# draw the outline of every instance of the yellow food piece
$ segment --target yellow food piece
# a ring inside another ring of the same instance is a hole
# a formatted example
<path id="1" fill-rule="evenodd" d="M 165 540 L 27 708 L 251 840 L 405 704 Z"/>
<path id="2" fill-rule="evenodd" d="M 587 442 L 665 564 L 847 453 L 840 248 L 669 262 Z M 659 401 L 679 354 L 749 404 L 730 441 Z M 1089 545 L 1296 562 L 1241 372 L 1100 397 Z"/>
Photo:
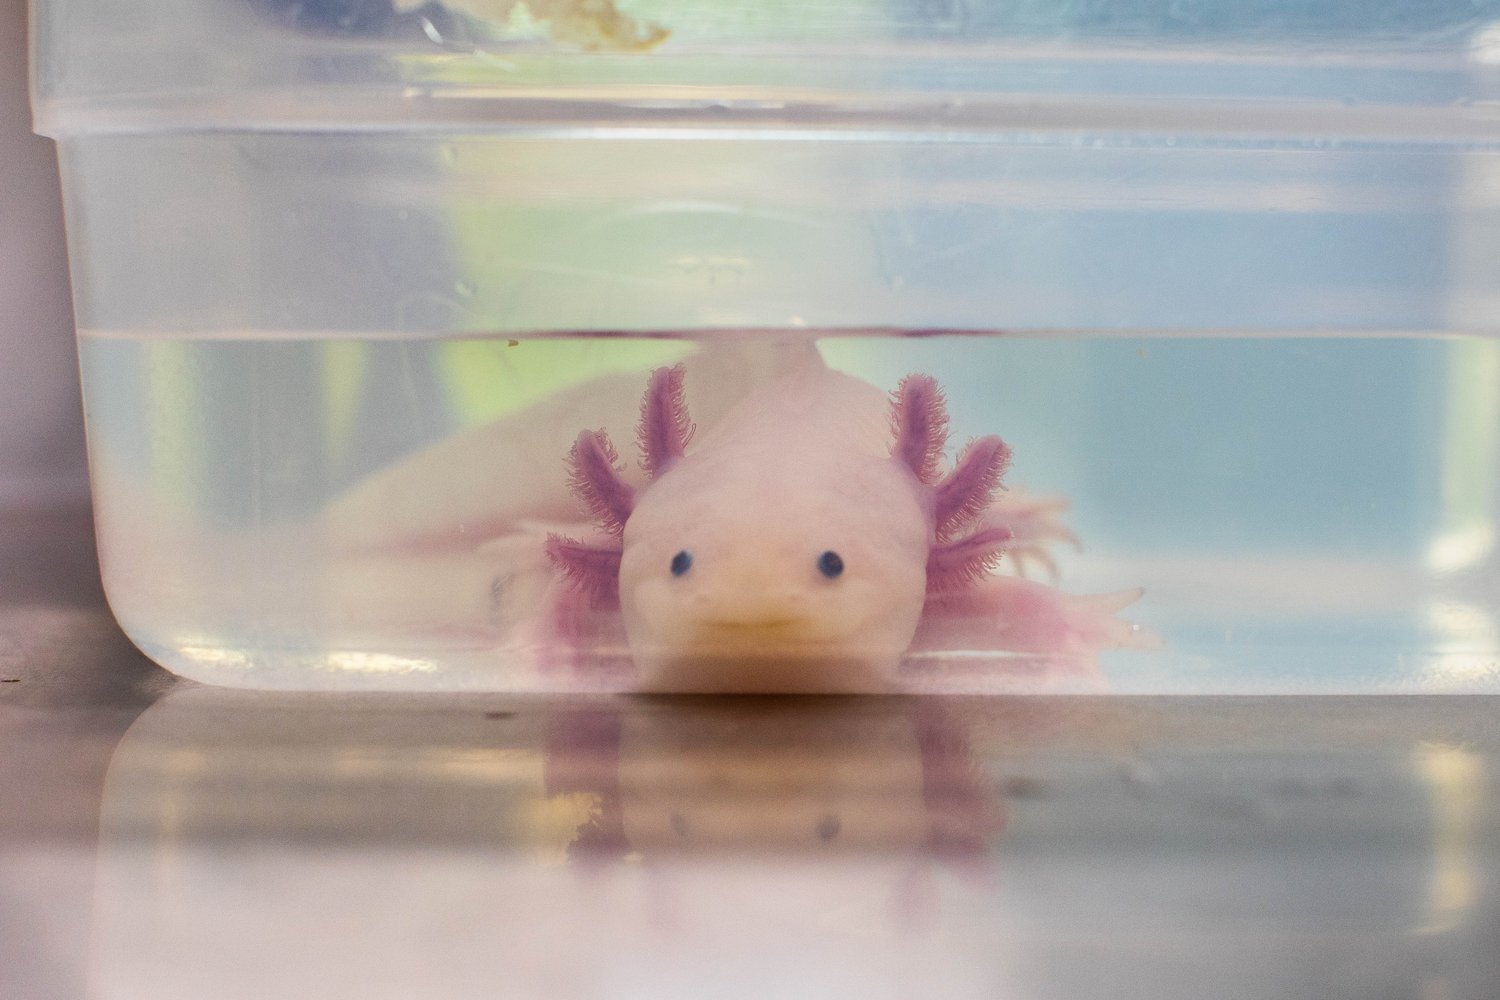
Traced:
<path id="1" fill-rule="evenodd" d="M 447 6 L 479 19 L 498 24 L 523 25 L 528 21 L 544 26 L 553 41 L 591 51 L 634 52 L 652 49 L 664 41 L 671 33 L 659 24 L 643 23 L 620 11 L 613 0 L 449 0 Z M 395 4 L 398 10 L 421 6 L 414 0 Z"/>

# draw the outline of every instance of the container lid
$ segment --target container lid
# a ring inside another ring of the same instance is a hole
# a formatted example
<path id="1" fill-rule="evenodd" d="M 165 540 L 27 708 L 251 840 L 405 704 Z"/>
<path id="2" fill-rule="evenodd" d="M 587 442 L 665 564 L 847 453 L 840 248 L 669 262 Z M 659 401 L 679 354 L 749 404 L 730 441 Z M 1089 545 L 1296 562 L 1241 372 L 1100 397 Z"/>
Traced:
<path id="1" fill-rule="evenodd" d="M 1123 140 L 1164 135 L 1456 143 L 1491 148 L 1500 134 L 1500 0 L 1102 0 L 1090 3 L 1010 0 L 414 0 L 33 0 L 33 105 L 37 130 L 46 134 L 229 129 L 295 130 L 428 129 L 566 130 L 633 129 L 678 136 L 706 128 L 853 137 L 895 129 L 956 142 L 968 134 L 1055 132 Z"/>

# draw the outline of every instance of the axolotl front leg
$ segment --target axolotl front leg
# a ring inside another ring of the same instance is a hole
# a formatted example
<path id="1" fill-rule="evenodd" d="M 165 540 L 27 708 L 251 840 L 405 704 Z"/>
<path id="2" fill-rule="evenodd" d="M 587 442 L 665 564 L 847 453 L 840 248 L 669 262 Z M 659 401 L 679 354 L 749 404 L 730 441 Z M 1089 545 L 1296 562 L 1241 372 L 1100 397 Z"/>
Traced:
<path id="1" fill-rule="evenodd" d="M 1161 641 L 1152 633 L 1118 617 L 1118 613 L 1139 599 L 1144 591 L 1139 588 L 1097 595 L 1073 595 L 1032 580 L 995 574 L 962 591 L 929 596 L 910 650 L 914 653 L 940 653 L 961 650 L 1034 654 L 1068 670 L 1075 667 L 1091 673 L 1095 655 L 1105 649 L 1156 649 Z"/>
<path id="2" fill-rule="evenodd" d="M 997 572 L 1008 563 L 1022 571 L 1027 560 L 1041 562 L 1056 573 L 1047 546 L 1056 541 L 1077 541 L 1060 521 L 1065 502 L 1003 490 L 1001 480 L 1009 465 L 1009 449 L 993 435 L 970 442 L 947 473 L 938 475 L 946 439 L 947 409 L 938 385 L 928 376 L 914 375 L 903 381 L 895 396 L 896 456 L 903 458 L 926 489 L 932 511 L 933 540 L 927 563 L 927 595 L 909 652 L 998 652 L 1035 654 L 1092 671 L 1097 651 L 1124 647 L 1147 648 L 1156 644 L 1156 637 L 1115 616 L 1142 595 L 1141 589 L 1086 596 L 1071 595 L 1043 584 Z"/>

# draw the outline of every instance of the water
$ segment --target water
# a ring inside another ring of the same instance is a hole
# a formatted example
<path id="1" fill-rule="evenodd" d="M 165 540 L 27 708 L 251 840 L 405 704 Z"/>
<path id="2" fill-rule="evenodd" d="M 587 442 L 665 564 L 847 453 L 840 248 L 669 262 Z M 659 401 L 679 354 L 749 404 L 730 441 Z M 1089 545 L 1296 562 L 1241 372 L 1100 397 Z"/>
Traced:
<path id="1" fill-rule="evenodd" d="M 1014 449 L 1009 486 L 1070 501 L 1065 520 L 1082 546 L 1053 545 L 1061 590 L 1092 594 L 1144 586 L 1146 595 L 1120 614 L 1160 637 L 1161 649 L 1104 652 L 1097 673 L 1059 672 L 977 648 L 959 632 L 904 664 L 896 684 L 919 690 L 1097 689 L 1150 691 L 1493 690 L 1500 686 L 1500 571 L 1494 555 L 1500 447 L 1500 342 L 1462 334 L 1367 337 L 958 333 L 898 336 L 888 331 L 716 332 L 710 335 L 521 337 L 302 336 L 147 337 L 115 329 L 83 334 L 82 353 L 103 566 L 112 606 L 138 645 L 171 668 L 204 680 L 250 686 L 534 689 L 632 686 L 618 638 L 587 650 L 608 665 L 592 673 L 552 670 L 541 634 L 552 571 L 539 549 L 545 530 L 582 521 L 566 489 L 565 453 L 580 429 L 608 427 L 627 459 L 647 370 L 687 358 L 689 406 L 705 434 L 737 395 L 811 356 L 886 391 L 908 372 L 931 373 L 947 392 L 953 444 L 996 432 Z"/>

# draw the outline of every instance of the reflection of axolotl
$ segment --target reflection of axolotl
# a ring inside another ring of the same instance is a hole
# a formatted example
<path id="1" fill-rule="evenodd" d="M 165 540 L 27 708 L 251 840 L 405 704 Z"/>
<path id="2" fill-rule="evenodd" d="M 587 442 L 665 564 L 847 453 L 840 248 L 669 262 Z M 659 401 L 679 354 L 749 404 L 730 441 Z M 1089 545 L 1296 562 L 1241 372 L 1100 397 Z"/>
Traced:
<path id="1" fill-rule="evenodd" d="M 1081 598 L 996 570 L 1002 559 L 1044 554 L 1045 544 L 1067 535 L 1056 519 L 1056 505 L 1000 492 L 1010 450 L 997 436 L 972 440 L 945 471 L 946 405 L 936 382 L 925 374 L 908 376 L 891 397 L 865 382 L 812 363 L 758 387 L 696 442 L 684 399 L 684 368 L 661 368 L 650 376 L 637 432 L 647 484 L 638 490 L 625 479 L 617 453 L 604 430 L 580 433 L 568 457 L 573 491 L 598 526 L 596 536 L 581 540 L 552 535 L 546 552 L 566 581 L 553 619 L 561 641 L 583 645 L 592 611 L 620 611 L 633 660 L 647 687 L 670 690 L 872 690 L 888 686 L 908 650 L 979 650 L 1090 658 L 1097 649 L 1150 644 L 1154 638 L 1113 616 L 1140 591 Z"/>
<path id="2" fill-rule="evenodd" d="M 995 717 L 946 699 L 897 697 L 830 712 L 828 704 L 796 699 L 714 699 L 658 705 L 646 702 L 571 705 L 549 714 L 543 777 L 548 796 L 588 796 L 587 813 L 567 846 L 567 857 L 585 875 L 596 877 L 613 869 L 636 868 L 653 888 L 651 912 L 665 921 L 677 949 L 683 933 L 702 938 L 722 923 L 741 925 L 754 909 L 773 920 L 778 932 L 835 911 L 850 916 L 869 912 L 889 878 L 890 916 L 910 930 L 914 921 L 941 916 L 940 872 L 955 873 L 961 886 L 993 892 L 993 850 L 1007 825 L 1007 805 L 987 767 L 1002 762 L 992 747 L 976 756 L 970 729 Z M 1008 738 L 1035 736 L 1042 715 L 1028 708 L 1006 715 Z M 767 880 L 799 869 L 791 901 L 765 895 Z M 728 904 L 723 893 L 740 889 L 760 897 L 747 911 Z M 693 869 L 691 858 L 727 856 L 750 862 Z M 600 900 L 611 888 L 591 877 L 591 899 Z M 772 872 L 752 859 L 766 853 L 777 859 Z M 673 893 L 674 884 L 694 891 Z"/>

